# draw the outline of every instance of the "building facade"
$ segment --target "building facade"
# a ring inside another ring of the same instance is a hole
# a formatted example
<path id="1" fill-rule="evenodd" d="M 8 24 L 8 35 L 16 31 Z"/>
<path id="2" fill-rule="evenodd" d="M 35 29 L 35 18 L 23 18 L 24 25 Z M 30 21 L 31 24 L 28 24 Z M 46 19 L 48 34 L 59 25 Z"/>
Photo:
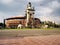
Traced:
<path id="1" fill-rule="evenodd" d="M 33 8 L 31 2 L 29 2 L 26 9 L 25 14 L 25 16 L 21 17 L 13 17 L 5 19 L 4 18 L 4 22 L 6 26 L 6 28 L 17 28 L 20 23 L 24 29 L 24 27 L 34 28 L 38 28 L 40 25 L 40 21 L 41 23 L 40 19 L 36 18 L 34 18 L 35 11 L 34 6 Z"/>

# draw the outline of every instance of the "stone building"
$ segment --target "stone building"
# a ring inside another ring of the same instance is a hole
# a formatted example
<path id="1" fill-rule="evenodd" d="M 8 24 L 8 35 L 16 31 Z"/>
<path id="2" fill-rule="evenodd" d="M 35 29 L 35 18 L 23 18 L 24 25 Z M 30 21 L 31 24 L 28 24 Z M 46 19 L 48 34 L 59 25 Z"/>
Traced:
<path id="1" fill-rule="evenodd" d="M 40 21 L 41 23 L 40 19 L 36 18 L 34 18 L 35 11 L 34 6 L 33 8 L 31 2 L 29 2 L 26 9 L 25 14 L 26 15 L 22 17 L 18 16 L 20 17 L 13 17 L 5 19 L 4 18 L 4 22 L 6 26 L 6 28 L 17 28 L 19 24 L 23 25 L 23 27 L 36 28 L 38 28 L 40 25 Z"/>

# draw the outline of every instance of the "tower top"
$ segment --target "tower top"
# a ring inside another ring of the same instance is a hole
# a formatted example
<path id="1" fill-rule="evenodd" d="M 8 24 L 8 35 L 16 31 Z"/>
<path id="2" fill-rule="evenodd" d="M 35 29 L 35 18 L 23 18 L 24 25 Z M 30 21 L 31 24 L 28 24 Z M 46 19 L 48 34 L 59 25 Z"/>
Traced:
<path id="1" fill-rule="evenodd" d="M 27 10 L 34 11 L 35 11 L 34 7 L 32 5 L 30 1 L 27 5 Z"/>
<path id="2" fill-rule="evenodd" d="M 30 7 L 31 7 L 31 2 L 29 2 L 27 6 Z"/>

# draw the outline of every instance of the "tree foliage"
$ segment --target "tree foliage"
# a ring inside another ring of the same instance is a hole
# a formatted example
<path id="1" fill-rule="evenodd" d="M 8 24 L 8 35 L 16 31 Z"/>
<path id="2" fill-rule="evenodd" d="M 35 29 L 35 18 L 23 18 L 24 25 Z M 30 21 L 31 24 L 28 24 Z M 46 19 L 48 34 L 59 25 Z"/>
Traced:
<path id="1" fill-rule="evenodd" d="M 48 25 L 50 27 L 56 28 L 60 28 L 60 24 L 56 24 L 54 21 L 54 23 L 50 21 L 45 21 L 40 24 L 44 25 Z"/>
<path id="2" fill-rule="evenodd" d="M 0 23 L 0 29 L 5 27 L 5 24 L 4 23 Z"/>

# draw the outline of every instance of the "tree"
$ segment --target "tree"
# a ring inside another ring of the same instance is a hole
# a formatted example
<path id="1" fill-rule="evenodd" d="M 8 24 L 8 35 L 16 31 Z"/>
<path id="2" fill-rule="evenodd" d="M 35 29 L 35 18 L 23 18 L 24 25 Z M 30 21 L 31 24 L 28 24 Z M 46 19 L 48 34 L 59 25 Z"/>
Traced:
<path id="1" fill-rule="evenodd" d="M 0 29 L 5 27 L 5 24 L 4 23 L 0 23 Z"/>

